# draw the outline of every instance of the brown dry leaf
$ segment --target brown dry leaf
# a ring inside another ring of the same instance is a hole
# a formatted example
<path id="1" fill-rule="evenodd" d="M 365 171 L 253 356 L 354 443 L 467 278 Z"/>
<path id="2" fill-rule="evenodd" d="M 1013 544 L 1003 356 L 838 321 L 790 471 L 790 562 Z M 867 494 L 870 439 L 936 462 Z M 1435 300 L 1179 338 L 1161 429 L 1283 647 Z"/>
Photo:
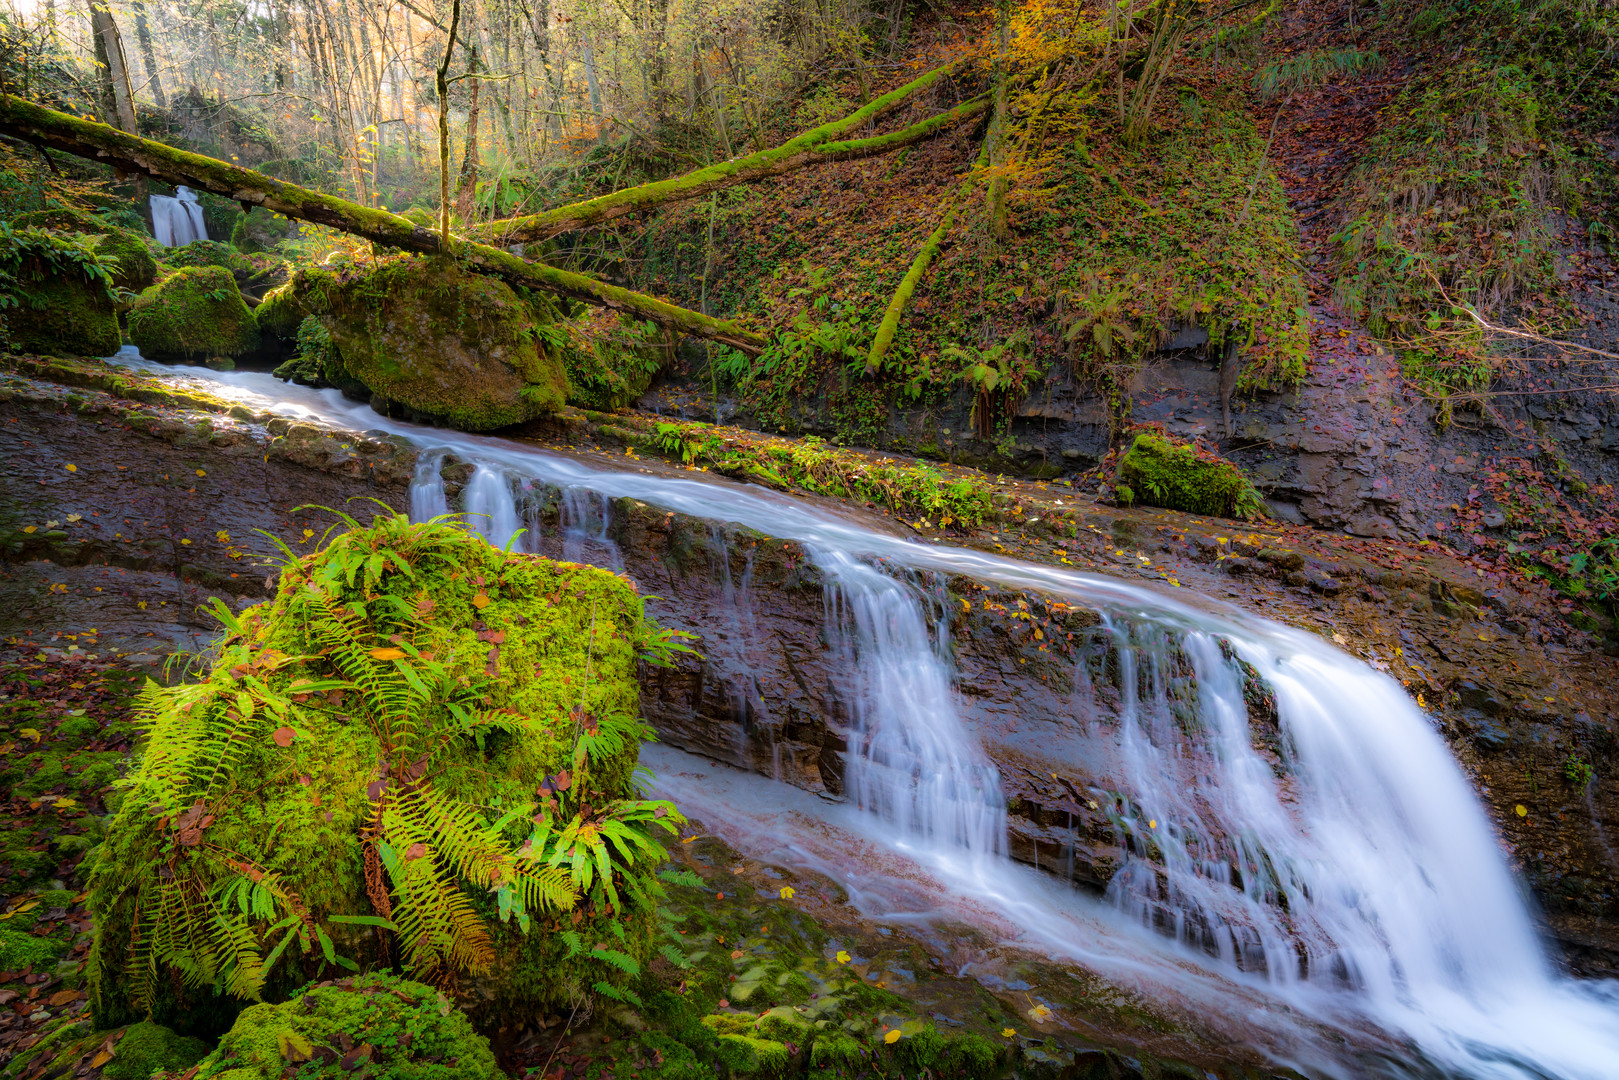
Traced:
<path id="1" fill-rule="evenodd" d="M 420 842 L 414 842 L 406 850 L 404 856 L 406 860 L 411 860 L 421 858 L 426 856 L 428 852 L 426 845 Z"/>
<path id="2" fill-rule="evenodd" d="M 284 726 L 275 730 L 272 735 L 273 740 L 280 748 L 286 748 L 290 746 L 294 740 L 295 736 L 294 729 Z"/>
<path id="3" fill-rule="evenodd" d="M 82 995 L 80 991 L 74 990 L 62 990 L 50 996 L 48 1003 L 54 1007 L 60 1007 L 81 999 Z"/>
<path id="4" fill-rule="evenodd" d="M 487 607 L 491 602 L 489 596 L 481 591 L 473 597 L 472 602 L 475 608 L 481 610 Z"/>

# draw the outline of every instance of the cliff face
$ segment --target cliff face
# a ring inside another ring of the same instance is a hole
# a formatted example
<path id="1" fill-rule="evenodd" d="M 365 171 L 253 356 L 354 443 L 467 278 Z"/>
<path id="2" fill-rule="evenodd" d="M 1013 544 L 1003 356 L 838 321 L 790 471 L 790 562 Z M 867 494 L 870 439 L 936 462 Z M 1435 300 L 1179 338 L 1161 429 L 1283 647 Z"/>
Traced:
<path id="1" fill-rule="evenodd" d="M 1572 965 L 1580 971 L 1612 972 L 1618 951 L 1619 871 L 1607 838 L 1618 836 L 1615 661 L 1562 622 L 1549 595 L 1484 581 L 1468 563 L 1435 550 L 1275 524 L 1254 531 L 1165 511 L 1117 509 L 1074 497 L 1067 489 L 1011 484 L 1024 516 L 962 535 L 961 542 L 1166 586 L 1168 582 L 1328 636 L 1400 680 L 1428 708 L 1485 802 Z M 195 399 L 143 406 L 129 398 L 152 390 L 110 383 L 91 368 L 49 369 L 58 381 L 12 379 L 0 404 L 0 444 L 14 477 L 0 523 L 5 563 L 0 585 L 0 634 L 24 650 L 107 651 L 146 671 L 174 647 L 199 648 L 210 633 L 198 608 L 210 593 L 242 605 L 265 595 L 262 528 L 299 547 L 325 528 L 326 514 L 294 508 L 367 496 L 404 509 L 416 455 L 393 440 L 264 417 Z M 667 742 L 834 798 L 842 796 L 852 694 L 844 659 L 829 631 L 820 572 L 799 545 L 627 500 L 584 508 L 552 491 L 529 495 L 545 555 L 622 565 L 665 625 L 694 632 L 697 652 L 672 669 L 643 670 L 642 708 Z M 1007 796 L 1012 854 L 1094 890 L 1105 886 L 1118 859 L 1117 837 L 1088 792 L 1111 787 L 1106 745 L 1108 688 L 1089 690 L 1095 709 L 1081 706 L 1073 642 L 1083 642 L 1097 616 L 1041 595 L 1009 593 L 963 579 L 917 578 L 913 583 L 947 617 L 963 720 L 996 760 Z M 588 448 L 594 426 L 578 418 L 557 442 Z M 452 501 L 471 468 L 450 462 L 444 474 Z M 1265 716 L 1261 693 L 1250 705 L 1256 724 Z"/>

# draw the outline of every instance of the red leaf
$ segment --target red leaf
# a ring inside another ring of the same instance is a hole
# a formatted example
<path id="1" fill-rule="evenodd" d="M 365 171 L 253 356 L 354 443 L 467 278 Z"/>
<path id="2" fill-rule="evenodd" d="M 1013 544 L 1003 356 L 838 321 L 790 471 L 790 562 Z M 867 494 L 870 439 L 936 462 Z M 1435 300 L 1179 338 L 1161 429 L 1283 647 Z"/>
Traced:
<path id="1" fill-rule="evenodd" d="M 275 743 L 282 748 L 286 748 L 290 746 L 294 740 L 295 734 L 294 729 L 284 726 L 275 731 L 272 736 Z"/>
<path id="2" fill-rule="evenodd" d="M 406 860 L 411 860 L 421 858 L 427 856 L 427 849 L 424 843 L 416 842 L 410 845 L 406 850 L 404 856 Z"/>

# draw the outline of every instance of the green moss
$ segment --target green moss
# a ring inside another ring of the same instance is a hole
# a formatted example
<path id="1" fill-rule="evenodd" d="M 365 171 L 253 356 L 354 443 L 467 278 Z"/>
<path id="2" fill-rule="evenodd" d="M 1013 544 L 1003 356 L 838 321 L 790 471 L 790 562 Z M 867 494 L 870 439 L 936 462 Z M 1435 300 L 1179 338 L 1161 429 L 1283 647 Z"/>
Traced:
<path id="1" fill-rule="evenodd" d="M 96 237 L 57 233 L 33 227 L 14 230 L 0 222 L 0 337 L 13 351 L 58 356 L 106 356 L 118 350 L 121 340 L 111 286 L 113 266 L 99 249 Z"/>
<path id="2" fill-rule="evenodd" d="M 510 426 L 559 409 L 564 404 L 568 386 L 561 364 L 542 348 L 534 310 L 502 281 L 466 272 L 448 260 L 401 257 L 382 262 L 375 270 L 358 277 L 302 273 L 294 276 L 293 287 L 307 308 L 319 314 L 336 343 L 348 374 L 379 394 L 425 416 L 440 418 L 462 430 L 481 431 Z"/>
<path id="3" fill-rule="evenodd" d="M 733 1074 L 741 1075 L 782 1076 L 787 1070 L 792 1058 L 783 1044 L 777 1041 L 742 1035 L 727 1034 L 719 1037 L 719 1059 Z"/>
<path id="4" fill-rule="evenodd" d="M 180 247 L 168 249 L 163 255 L 163 262 L 174 268 L 220 267 L 234 274 L 249 275 L 254 269 L 252 261 L 226 243 L 212 240 L 196 240 Z"/>
<path id="5" fill-rule="evenodd" d="M 1266 516 L 1262 499 L 1242 472 L 1231 463 L 1187 445 L 1178 445 L 1165 438 L 1144 433 L 1138 435 L 1119 463 L 1117 480 L 1132 493 L 1134 499 L 1145 504 L 1204 515 L 1246 519 Z"/>
<path id="6" fill-rule="evenodd" d="M 0 925 L 0 970 L 15 971 L 29 965 L 39 969 L 51 966 L 67 950 L 63 944 L 46 938 L 36 937 L 10 925 L 9 921 Z"/>
<path id="7" fill-rule="evenodd" d="M 291 340 L 295 338 L 303 320 L 311 314 L 299 300 L 290 282 L 284 285 L 266 292 L 260 304 L 254 310 L 255 322 L 262 336 Z"/>
<path id="8" fill-rule="evenodd" d="M 139 711 L 151 741 L 89 878 L 97 929 L 89 967 L 93 1010 L 102 1024 L 119 1023 L 143 1007 L 182 1030 L 227 1020 L 235 1001 L 278 995 L 343 959 L 362 964 L 402 961 L 410 971 L 458 971 L 480 1017 L 556 1006 L 583 991 L 626 985 L 648 956 L 655 885 L 646 859 L 661 852 L 652 837 L 680 820 L 667 804 L 641 803 L 630 784 L 641 735 L 636 668 L 642 651 L 663 640 L 644 619 L 641 599 L 623 578 L 595 568 L 503 553 L 457 527 L 386 517 L 287 567 L 273 600 L 247 610 L 203 682 L 167 689 L 150 686 Z M 568 843 L 591 853 L 591 876 L 549 869 L 563 825 L 587 811 L 591 827 Z M 400 931 L 342 922 L 348 916 L 389 916 Z M 177 994 L 169 972 L 196 972 L 199 985 Z M 132 968 L 132 940 L 149 949 Z M 219 951 L 218 933 L 240 945 Z M 608 833 L 628 846 L 609 852 Z M 537 783 L 569 773 L 538 794 Z"/>
<path id="9" fill-rule="evenodd" d="M 156 277 L 157 265 L 146 239 L 133 231 L 111 223 L 98 216 L 76 208 L 61 208 L 23 213 L 12 220 L 14 229 L 35 226 L 94 237 L 93 244 L 99 256 L 107 262 L 115 284 L 123 288 L 139 289 L 150 285 Z"/>
<path id="10" fill-rule="evenodd" d="M 559 324 L 560 332 L 566 336 L 561 351 L 567 378 L 569 404 L 588 408 L 614 410 L 629 406 L 643 395 L 668 354 L 667 335 L 660 327 L 624 316 L 614 317 L 606 312 L 594 318 Z"/>
<path id="11" fill-rule="evenodd" d="M 274 370 L 275 377 L 305 385 L 319 387 L 354 384 L 354 380 L 348 376 L 340 355 L 330 333 L 316 316 L 306 316 L 298 328 L 294 355 Z"/>
<path id="12" fill-rule="evenodd" d="M 162 360 L 202 360 L 217 356 L 237 357 L 257 350 L 261 340 L 253 316 L 240 295 L 232 275 L 222 268 L 210 266 L 178 271 L 141 293 L 129 314 L 129 337 L 147 358 Z"/>
<path id="13" fill-rule="evenodd" d="M 129 1027 L 117 1042 L 115 1058 L 103 1067 L 102 1076 L 107 1080 L 147 1080 L 155 1070 L 184 1071 L 201 1060 L 209 1051 L 208 1044 L 198 1039 L 180 1036 L 170 1029 L 147 1020 Z"/>
<path id="14" fill-rule="evenodd" d="M 300 1078 L 345 1078 L 364 1068 L 363 1074 L 401 1080 L 505 1080 L 487 1041 L 475 1032 L 466 1016 L 440 992 L 428 986 L 387 975 L 373 974 L 307 987 L 282 1005 L 259 1004 L 246 1009 L 196 1071 L 196 1080 L 277 1080 L 293 1068 Z"/>
<path id="15" fill-rule="evenodd" d="M 239 251 L 248 254 L 267 251 L 288 235 L 294 225 L 291 220 L 262 207 L 254 207 L 247 213 L 237 215 L 231 232 L 230 244 Z"/>

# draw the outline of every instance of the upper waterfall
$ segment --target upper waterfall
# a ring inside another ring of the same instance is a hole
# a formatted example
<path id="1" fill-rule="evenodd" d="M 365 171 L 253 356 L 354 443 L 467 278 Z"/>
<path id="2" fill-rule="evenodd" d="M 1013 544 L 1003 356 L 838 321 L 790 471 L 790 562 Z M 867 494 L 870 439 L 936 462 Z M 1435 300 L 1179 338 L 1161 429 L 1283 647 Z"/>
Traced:
<path id="1" fill-rule="evenodd" d="M 182 185 L 177 188 L 174 196 L 151 195 L 150 200 L 154 238 L 164 247 L 178 247 L 199 239 L 209 239 L 201 207 L 195 195 L 189 187 Z"/>

